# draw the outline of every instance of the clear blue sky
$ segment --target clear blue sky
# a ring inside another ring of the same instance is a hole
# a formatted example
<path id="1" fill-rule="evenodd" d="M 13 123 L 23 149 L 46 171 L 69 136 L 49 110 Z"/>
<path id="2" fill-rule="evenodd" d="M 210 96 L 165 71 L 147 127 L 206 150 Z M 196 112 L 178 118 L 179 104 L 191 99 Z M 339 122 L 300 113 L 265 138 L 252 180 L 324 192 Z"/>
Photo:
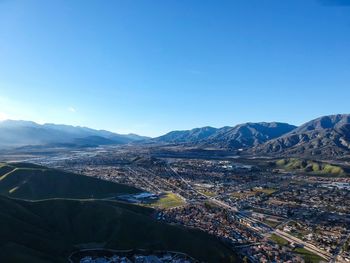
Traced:
<path id="1" fill-rule="evenodd" d="M 175 129 L 185 129 L 209 125 L 217 127 L 251 121 L 279 121 L 298 124 L 321 115 L 350 112 L 350 5 L 347 0 L 333 0 L 336 4 L 324 4 L 328 0 L 196 0 L 158 0 L 73 1 L 1 0 L 0 5 L 0 119 L 8 118 L 81 125 L 124 133 L 131 132 L 153 136 Z"/>

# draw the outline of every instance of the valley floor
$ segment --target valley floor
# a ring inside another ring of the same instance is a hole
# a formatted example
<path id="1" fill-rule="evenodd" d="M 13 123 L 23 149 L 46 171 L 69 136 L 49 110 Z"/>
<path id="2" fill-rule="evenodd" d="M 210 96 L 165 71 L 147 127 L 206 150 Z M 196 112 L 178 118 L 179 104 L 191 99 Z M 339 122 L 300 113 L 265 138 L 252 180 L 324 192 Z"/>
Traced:
<path id="1" fill-rule="evenodd" d="M 230 155 L 207 158 L 201 154 L 197 157 L 193 152 L 188 156 L 182 152 L 159 154 L 158 150 L 136 147 L 114 147 L 101 149 L 82 154 L 77 153 L 61 155 L 60 158 L 36 158 L 34 162 L 108 181 L 121 183 L 142 189 L 146 196 L 131 195 L 121 200 L 149 207 L 154 207 L 157 211 L 155 217 L 158 221 L 199 229 L 219 238 L 243 259 L 252 262 L 345 262 L 350 259 L 349 251 L 350 235 L 350 193 L 347 187 L 350 186 L 350 179 L 343 176 L 318 176 L 280 169 L 271 166 L 271 159 L 248 159 Z"/>

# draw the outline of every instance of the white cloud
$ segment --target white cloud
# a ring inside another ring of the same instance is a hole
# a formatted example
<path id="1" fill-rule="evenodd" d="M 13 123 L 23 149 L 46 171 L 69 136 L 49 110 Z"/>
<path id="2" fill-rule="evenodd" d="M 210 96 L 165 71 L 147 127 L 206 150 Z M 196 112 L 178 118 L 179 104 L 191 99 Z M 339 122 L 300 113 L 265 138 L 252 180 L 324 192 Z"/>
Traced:
<path id="1" fill-rule="evenodd" d="M 74 113 L 76 112 L 76 109 L 74 107 L 70 106 L 69 108 L 68 106 L 68 111 Z"/>

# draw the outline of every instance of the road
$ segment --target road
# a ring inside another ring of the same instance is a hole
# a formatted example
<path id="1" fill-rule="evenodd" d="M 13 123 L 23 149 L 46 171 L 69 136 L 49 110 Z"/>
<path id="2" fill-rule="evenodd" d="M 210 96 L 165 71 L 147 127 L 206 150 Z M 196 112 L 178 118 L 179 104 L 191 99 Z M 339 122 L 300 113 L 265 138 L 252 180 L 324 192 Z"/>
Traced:
<path id="1" fill-rule="evenodd" d="M 277 229 L 272 232 L 272 233 L 277 235 L 285 239 L 289 242 L 299 244 L 303 246 L 304 248 L 321 257 L 327 260 L 328 261 L 330 260 L 332 255 L 328 252 L 320 249 L 315 246 L 315 245 L 305 242 L 304 241 L 293 236 L 285 232 L 278 229 Z"/>
<path id="2" fill-rule="evenodd" d="M 283 231 L 278 229 L 275 229 L 270 232 L 270 234 L 273 233 L 283 238 L 292 243 L 295 243 L 300 244 L 307 250 L 327 260 L 328 261 L 330 260 L 332 255 L 328 252 L 322 250 L 313 245 L 303 241 L 303 240 L 297 238 Z M 244 218 L 252 223 L 255 223 L 263 225 L 268 229 L 271 229 L 271 227 L 253 218 L 241 214 L 239 210 L 235 207 L 227 204 L 224 202 L 213 197 L 209 197 L 206 195 L 193 188 L 191 184 L 186 181 L 180 174 L 178 174 L 176 170 L 169 166 L 169 167 L 173 173 L 179 177 L 190 189 L 203 196 L 217 205 L 225 208 L 237 213 L 240 213 L 240 215 L 244 216 Z M 252 229 L 259 232 L 259 231 L 256 227 L 251 226 Z M 258 233 L 261 234 L 263 233 Z"/>

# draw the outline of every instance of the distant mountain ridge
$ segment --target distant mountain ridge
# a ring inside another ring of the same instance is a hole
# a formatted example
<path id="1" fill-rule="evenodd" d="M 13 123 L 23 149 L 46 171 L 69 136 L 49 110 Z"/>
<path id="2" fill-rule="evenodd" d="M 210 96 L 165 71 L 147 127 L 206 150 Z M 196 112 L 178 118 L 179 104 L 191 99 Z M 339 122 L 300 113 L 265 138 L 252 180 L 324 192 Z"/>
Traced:
<path id="1" fill-rule="evenodd" d="M 197 128 L 192 130 L 174 131 L 153 139 L 154 142 L 177 144 L 198 147 L 209 147 L 234 150 L 242 150 L 244 154 L 255 155 L 266 155 L 275 156 L 279 155 L 286 156 L 297 156 L 302 155 L 306 156 L 339 157 L 350 154 L 350 114 L 334 114 L 336 115 L 323 116 L 307 122 L 299 127 L 285 123 L 273 122 L 246 123 L 237 125 L 233 127 L 214 128 L 210 127 Z"/>
<path id="2" fill-rule="evenodd" d="M 173 143 L 194 143 L 203 140 L 216 133 L 218 129 L 208 126 L 205 127 L 192 129 L 193 130 L 172 131 L 166 134 L 156 138 L 154 138 L 154 141 L 160 142 Z"/>
<path id="3" fill-rule="evenodd" d="M 65 125 L 53 124 L 45 124 L 41 125 L 34 122 L 28 121 L 8 120 L 0 122 L 0 148 L 9 148 L 26 146 L 31 145 L 33 146 L 51 144 L 67 144 L 69 143 L 73 145 L 93 145 L 95 146 L 109 144 L 122 144 L 148 139 L 147 137 L 140 136 L 133 134 L 123 135 L 103 130 L 97 130 L 85 127 Z"/>
<path id="4" fill-rule="evenodd" d="M 336 115 L 324 116 L 310 121 L 287 133 L 280 137 L 267 142 L 252 149 L 252 153 L 257 154 L 269 154 L 276 155 L 274 154 L 291 155 L 318 155 L 326 157 L 333 156 L 341 156 L 350 153 L 350 114 L 338 114 Z"/>
<path id="5" fill-rule="evenodd" d="M 260 122 L 258 123 L 246 123 L 237 125 L 233 127 L 226 127 L 219 129 L 216 133 L 209 137 L 204 141 L 204 145 L 214 145 L 225 148 L 232 148 L 236 149 L 252 147 L 258 145 L 267 141 L 278 137 L 296 128 L 297 127 L 286 123 L 272 122 Z"/>
<path id="6" fill-rule="evenodd" d="M 265 142 L 271 139 L 276 138 L 296 128 L 296 126 L 284 123 L 272 122 L 271 123 L 265 122 L 261 122 L 259 123 L 250 123 L 240 124 L 233 127 L 229 127 L 227 126 L 219 129 L 211 127 L 196 128 L 196 129 L 180 131 L 173 131 L 154 139 L 156 142 L 176 143 L 196 144 L 202 146 L 213 146 L 225 148 L 236 148 L 234 149 L 251 147 Z"/>
<path id="7" fill-rule="evenodd" d="M 259 122 L 255 123 L 249 122 L 231 127 L 227 126 L 220 128 L 216 128 L 208 126 L 189 130 L 173 131 L 155 138 L 150 138 L 132 134 L 122 135 L 103 130 L 96 130 L 84 127 L 78 127 L 66 125 L 46 124 L 42 125 L 27 121 L 6 121 L 0 122 L 0 148 L 35 146 L 41 147 L 45 145 L 74 147 L 75 146 L 91 146 L 136 143 L 169 144 L 205 148 L 215 148 L 239 151 L 245 154 L 254 155 L 269 155 L 296 156 L 300 155 L 330 157 L 339 157 L 350 154 L 350 114 L 337 114 L 317 118 L 298 127 L 290 124 L 278 122 Z"/>

